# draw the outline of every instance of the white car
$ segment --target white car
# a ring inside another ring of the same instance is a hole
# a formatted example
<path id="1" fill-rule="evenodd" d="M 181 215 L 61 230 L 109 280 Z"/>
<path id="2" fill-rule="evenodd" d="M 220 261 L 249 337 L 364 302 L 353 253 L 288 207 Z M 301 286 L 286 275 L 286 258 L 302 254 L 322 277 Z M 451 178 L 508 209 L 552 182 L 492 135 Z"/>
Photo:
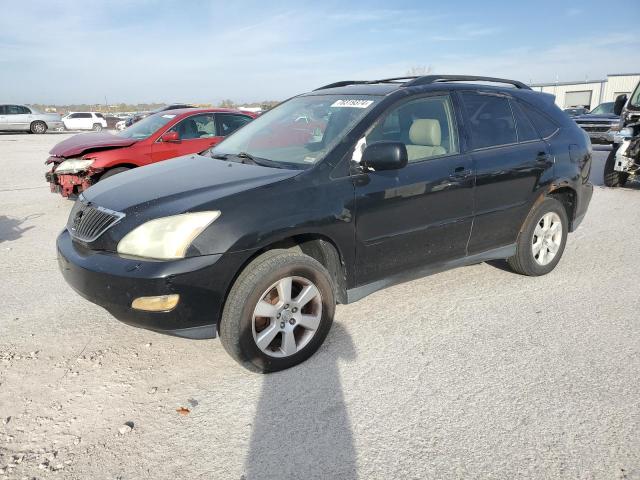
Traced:
<path id="1" fill-rule="evenodd" d="M 99 132 L 104 128 L 107 128 L 107 122 L 101 113 L 93 112 L 71 112 L 62 118 L 66 130 L 91 130 Z"/>
<path id="2" fill-rule="evenodd" d="M 118 131 L 121 131 L 125 129 L 126 127 L 126 120 L 120 120 L 122 121 L 118 121 L 115 125 L 115 129 Z"/>

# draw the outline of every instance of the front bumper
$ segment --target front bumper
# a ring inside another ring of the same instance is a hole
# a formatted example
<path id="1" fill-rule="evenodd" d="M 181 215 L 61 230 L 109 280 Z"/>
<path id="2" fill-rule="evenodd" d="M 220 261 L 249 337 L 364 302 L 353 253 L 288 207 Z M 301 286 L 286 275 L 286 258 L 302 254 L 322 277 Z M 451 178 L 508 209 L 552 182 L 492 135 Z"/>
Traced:
<path id="1" fill-rule="evenodd" d="M 593 131 L 589 131 L 585 130 L 591 140 L 592 143 L 597 144 L 608 144 L 613 143 L 613 139 L 608 131 L 604 132 Z"/>
<path id="2" fill-rule="evenodd" d="M 83 297 L 104 308 L 119 320 L 127 324 L 167 334 L 198 339 L 215 337 L 225 298 L 238 270 L 243 264 L 247 256 L 245 252 L 200 256 L 171 261 L 157 261 L 143 260 L 102 251 L 90 250 L 73 241 L 66 229 L 58 236 L 57 245 L 59 267 L 67 283 Z M 166 312 L 150 312 L 133 309 L 130 305 L 136 297 L 180 294 L 180 300 L 173 310 Z"/>
<path id="3" fill-rule="evenodd" d="M 58 174 L 52 171 L 45 173 L 45 179 L 50 185 L 50 189 L 52 193 L 60 193 L 62 196 L 67 197 L 74 194 L 78 194 L 89 188 L 94 182 L 91 177 L 78 174 Z"/>

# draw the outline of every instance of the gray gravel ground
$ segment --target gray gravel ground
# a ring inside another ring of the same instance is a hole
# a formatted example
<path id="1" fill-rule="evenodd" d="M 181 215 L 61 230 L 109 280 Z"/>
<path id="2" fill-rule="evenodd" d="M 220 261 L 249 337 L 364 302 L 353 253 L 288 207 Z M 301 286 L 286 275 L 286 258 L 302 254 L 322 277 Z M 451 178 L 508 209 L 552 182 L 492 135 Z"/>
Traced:
<path id="1" fill-rule="evenodd" d="M 640 188 L 608 189 L 597 187 L 585 222 L 571 237 L 558 269 L 543 278 L 528 278 L 508 272 L 501 263 L 475 265 L 389 288 L 352 305 L 338 307 L 335 325 L 322 349 L 303 366 L 262 377 L 242 370 L 226 355 L 218 341 L 188 341 L 124 326 L 100 308 L 81 299 L 64 282 L 57 269 L 54 242 L 73 203 L 49 192 L 43 178 L 46 152 L 65 135 L 1 135 L 0 140 L 0 394 L 0 478 L 136 479 L 143 478 L 262 479 L 426 479 L 483 478 L 640 479 L 640 321 L 638 296 L 640 284 Z M 604 151 L 595 153 L 594 182 L 601 183 Z M 181 406 L 190 410 L 183 416 L 176 411 Z M 122 426 L 133 421 L 133 430 Z"/>

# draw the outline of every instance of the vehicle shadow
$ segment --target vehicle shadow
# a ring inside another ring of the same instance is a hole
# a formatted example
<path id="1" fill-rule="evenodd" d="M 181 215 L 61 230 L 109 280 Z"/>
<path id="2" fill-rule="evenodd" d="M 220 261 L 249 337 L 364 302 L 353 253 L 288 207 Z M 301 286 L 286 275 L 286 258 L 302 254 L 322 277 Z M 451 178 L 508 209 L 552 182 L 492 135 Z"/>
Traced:
<path id="1" fill-rule="evenodd" d="M 242 478 L 246 480 L 269 480 L 330 478 L 349 480 L 357 478 L 357 461 L 350 421 L 341 385 L 338 359 L 355 359 L 355 350 L 349 335 L 340 324 L 335 322 L 325 344 L 311 359 L 299 366 L 282 372 L 265 375 L 255 416 L 249 450 L 245 462 L 246 474 Z"/>
<path id="2" fill-rule="evenodd" d="M 0 215 L 0 243 L 17 240 L 21 237 L 23 233 L 35 227 L 31 226 L 25 228 L 20 226 L 26 221 L 30 219 L 39 217 L 40 213 L 35 215 L 31 215 L 21 219 Z"/>

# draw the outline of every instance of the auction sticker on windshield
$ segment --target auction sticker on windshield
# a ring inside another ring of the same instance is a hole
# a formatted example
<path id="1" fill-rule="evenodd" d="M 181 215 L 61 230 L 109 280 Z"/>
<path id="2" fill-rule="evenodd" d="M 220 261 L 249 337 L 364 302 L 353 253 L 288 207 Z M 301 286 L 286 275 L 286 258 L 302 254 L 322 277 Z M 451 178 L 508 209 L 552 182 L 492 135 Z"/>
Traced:
<path id="1" fill-rule="evenodd" d="M 338 100 L 331 105 L 331 107 L 354 108 L 366 108 L 370 106 L 374 101 L 370 100 L 346 99 L 348 100 Z"/>

